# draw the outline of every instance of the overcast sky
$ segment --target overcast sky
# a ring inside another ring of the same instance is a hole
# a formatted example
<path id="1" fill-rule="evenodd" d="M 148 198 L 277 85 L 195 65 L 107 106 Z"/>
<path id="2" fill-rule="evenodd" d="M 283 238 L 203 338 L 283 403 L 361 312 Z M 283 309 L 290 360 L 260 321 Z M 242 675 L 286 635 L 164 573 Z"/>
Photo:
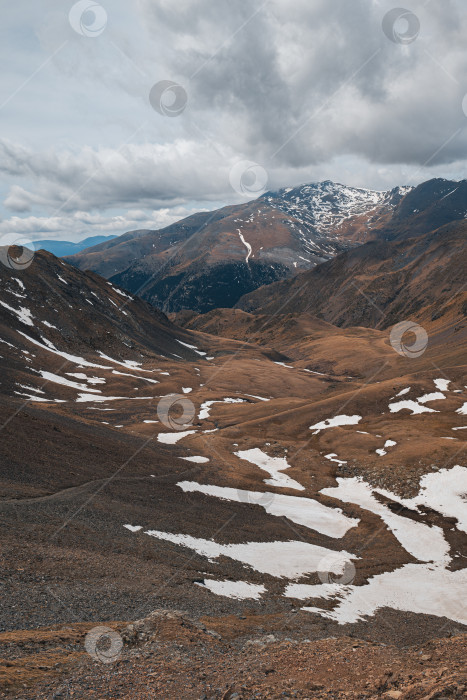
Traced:
<path id="1" fill-rule="evenodd" d="M 0 242 L 22 239 L 61 238 L 75 240 L 92 235 L 120 233 L 137 228 L 159 228 L 194 211 L 240 201 L 269 189 L 326 179 L 366 188 L 387 189 L 399 184 L 414 184 L 436 176 L 458 179 L 466 177 L 467 135 L 467 8 L 465 0 L 403 0 L 405 11 L 392 11 L 395 3 L 384 0 L 103 0 L 100 4 L 91 0 L 16 0 L 1 7 L 0 174 Z"/>

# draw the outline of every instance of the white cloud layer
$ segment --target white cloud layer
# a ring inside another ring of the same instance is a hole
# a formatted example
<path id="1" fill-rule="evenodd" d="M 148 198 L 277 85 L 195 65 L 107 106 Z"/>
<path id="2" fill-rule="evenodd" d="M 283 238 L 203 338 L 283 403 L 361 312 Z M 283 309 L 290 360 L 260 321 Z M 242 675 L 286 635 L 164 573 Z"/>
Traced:
<path id="1" fill-rule="evenodd" d="M 129 209 L 123 214 L 115 215 L 107 214 L 91 214 L 80 211 L 66 215 L 49 217 L 31 216 L 20 217 L 13 216 L 0 222 L 0 245 L 8 245 L 24 243 L 47 239 L 68 240 L 78 240 L 95 235 L 120 235 L 125 232 L 133 230 L 150 229 L 150 230 L 163 228 L 193 213 L 194 212 L 184 207 L 174 207 L 151 211 Z"/>

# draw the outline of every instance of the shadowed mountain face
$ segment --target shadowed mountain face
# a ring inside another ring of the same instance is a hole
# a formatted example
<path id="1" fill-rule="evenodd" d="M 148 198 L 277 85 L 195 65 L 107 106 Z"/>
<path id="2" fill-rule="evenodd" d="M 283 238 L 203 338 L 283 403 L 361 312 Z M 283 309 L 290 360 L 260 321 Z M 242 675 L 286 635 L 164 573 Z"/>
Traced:
<path id="1" fill-rule="evenodd" d="M 329 181 L 296 188 L 290 188 L 268 193 L 256 200 L 242 205 L 231 206 L 212 212 L 193 215 L 160 231 L 139 231 L 131 233 L 67 259 L 82 269 L 92 269 L 167 312 L 188 309 L 205 312 L 218 307 L 233 306 L 242 295 L 277 280 L 292 277 L 300 271 L 308 270 L 323 262 L 376 236 L 377 230 L 390 220 L 397 206 L 411 188 L 397 188 L 390 192 L 377 192 L 347 187 Z"/>
<path id="2" fill-rule="evenodd" d="M 392 218 L 387 227 L 383 228 L 382 233 L 383 237 L 390 239 L 403 239 L 408 237 L 415 236 L 432 231 L 450 222 L 467 218 L 467 180 L 453 181 L 437 178 L 425 182 L 409 192 L 403 199 L 395 210 Z"/>

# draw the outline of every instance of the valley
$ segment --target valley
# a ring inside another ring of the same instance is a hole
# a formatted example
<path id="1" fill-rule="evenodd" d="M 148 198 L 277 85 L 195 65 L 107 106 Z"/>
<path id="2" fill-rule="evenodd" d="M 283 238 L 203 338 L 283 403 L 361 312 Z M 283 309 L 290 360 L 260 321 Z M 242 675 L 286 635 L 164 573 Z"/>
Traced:
<path id="1" fill-rule="evenodd" d="M 22 270 L 14 251 L 2 256 L 0 309 L 2 492 L 0 503 L 3 601 L 0 670 L 7 697 L 49 697 L 72 682 L 75 697 L 87 697 L 87 678 L 103 697 L 123 697 L 130 687 L 147 698 L 141 684 L 147 671 L 165 698 L 170 684 L 181 697 L 235 697 L 243 683 L 252 697 L 279 697 L 264 685 L 264 664 L 279 678 L 297 654 L 314 667 L 315 680 L 295 669 L 295 697 L 428 697 L 428 692 L 462 687 L 467 613 L 463 600 L 467 581 L 467 545 L 465 440 L 467 436 L 465 289 L 463 285 L 465 221 L 455 220 L 425 233 L 353 243 L 315 267 L 263 286 L 225 307 L 199 313 L 199 303 L 165 314 L 121 284 L 39 250 Z M 112 666 L 96 665 L 82 647 L 97 626 L 115 632 L 118 648 Z M 247 248 L 232 224 L 232 236 L 244 265 L 251 265 L 260 239 L 244 232 Z M 325 657 L 340 665 L 347 654 L 357 660 L 352 678 L 344 667 L 337 678 L 323 682 Z M 413 665 L 415 657 L 446 658 L 446 680 L 435 665 L 428 674 Z M 360 209 L 346 220 L 344 233 L 331 237 L 329 246 L 337 246 L 362 224 Z M 185 663 L 192 689 L 181 694 L 175 672 Z M 128 244 L 126 236 L 103 244 L 108 251 Z M 217 237 L 229 240 L 222 217 Z M 249 666 L 247 682 L 234 668 Z"/>

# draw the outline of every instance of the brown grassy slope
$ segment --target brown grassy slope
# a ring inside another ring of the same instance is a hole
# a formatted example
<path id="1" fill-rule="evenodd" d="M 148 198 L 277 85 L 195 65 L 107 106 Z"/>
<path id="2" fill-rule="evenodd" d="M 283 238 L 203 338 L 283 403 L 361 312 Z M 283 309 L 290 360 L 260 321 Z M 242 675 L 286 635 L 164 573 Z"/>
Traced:
<path id="1" fill-rule="evenodd" d="M 461 303 L 467 265 L 467 250 L 465 244 L 467 221 L 449 224 L 429 234 L 396 242 L 371 242 L 343 254 L 291 280 L 282 281 L 259 289 L 241 299 L 237 306 L 246 311 L 270 315 L 307 311 L 339 326 L 361 326 L 386 328 L 405 319 L 416 318 L 422 322 L 442 317 L 455 302 L 460 321 L 465 311 Z"/>

